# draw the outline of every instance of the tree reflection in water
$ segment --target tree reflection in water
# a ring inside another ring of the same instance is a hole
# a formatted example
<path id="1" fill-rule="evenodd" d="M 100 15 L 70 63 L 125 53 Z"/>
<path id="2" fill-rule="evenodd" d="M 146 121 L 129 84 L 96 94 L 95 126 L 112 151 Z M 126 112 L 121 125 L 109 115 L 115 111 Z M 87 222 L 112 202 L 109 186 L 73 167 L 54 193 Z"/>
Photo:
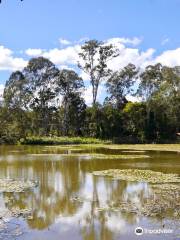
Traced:
<path id="1" fill-rule="evenodd" d="M 128 202 L 134 202 L 138 205 L 141 205 L 143 201 L 148 195 L 150 190 L 147 184 L 137 183 L 133 182 L 129 183 L 125 181 L 115 180 L 108 178 L 93 176 L 92 172 L 95 170 L 106 169 L 117 166 L 117 160 L 82 160 L 69 157 L 58 161 L 52 161 L 53 155 L 46 159 L 42 156 L 35 155 L 30 159 L 26 159 L 28 155 L 18 153 L 16 157 L 13 161 L 7 161 L 10 155 L 6 154 L 6 161 L 1 161 L 0 176 L 4 178 L 23 179 L 38 180 L 39 186 L 31 191 L 27 191 L 23 193 L 3 193 L 4 198 L 13 194 L 12 200 L 5 205 L 10 209 L 16 206 L 20 208 L 28 208 L 32 209 L 33 215 L 33 220 L 26 220 L 30 230 L 34 229 L 43 230 L 53 226 L 61 226 L 60 232 L 64 225 L 70 230 L 74 228 L 78 229 L 83 239 L 87 240 L 98 239 L 106 239 L 110 240 L 115 238 L 116 234 L 120 235 L 126 231 L 127 225 L 134 225 L 138 223 L 139 219 L 138 214 L 118 211 L 97 211 L 98 208 L 125 201 Z M 74 201 L 73 197 L 80 197 L 83 201 Z M 39 153 L 43 151 L 35 150 Z"/>

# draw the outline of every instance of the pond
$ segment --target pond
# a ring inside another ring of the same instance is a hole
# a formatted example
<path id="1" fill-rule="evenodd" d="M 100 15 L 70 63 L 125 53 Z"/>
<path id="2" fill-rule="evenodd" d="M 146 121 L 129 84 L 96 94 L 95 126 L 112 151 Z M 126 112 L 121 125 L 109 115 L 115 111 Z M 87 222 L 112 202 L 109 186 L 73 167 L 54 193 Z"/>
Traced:
<path id="1" fill-rule="evenodd" d="M 77 240 L 81 239 L 86 240 L 92 240 L 139 239 L 135 232 L 135 227 L 140 227 L 144 229 L 144 233 L 140 239 L 179 239 L 180 235 L 179 230 L 180 226 L 180 182 L 172 180 L 179 177 L 180 171 L 180 153 L 167 151 L 144 151 L 128 149 L 115 149 L 102 146 L 6 146 L 0 146 L 0 180 L 6 181 L 6 185 L 0 185 L 0 239 L 39 240 L 50 240 L 69 239 Z M 130 175 L 133 169 L 146 171 L 140 171 L 140 178 L 133 179 L 127 178 L 125 174 L 119 178 L 103 174 L 104 170 L 110 170 L 130 170 Z M 171 174 L 168 182 L 158 181 L 158 183 L 150 181 L 148 179 L 149 170 L 166 174 Z M 159 234 L 152 230 L 160 230 L 165 232 Z M 13 180 L 18 187 L 13 186 Z M 145 181 L 143 173 L 146 175 Z M 22 184 L 26 182 L 26 187 Z"/>

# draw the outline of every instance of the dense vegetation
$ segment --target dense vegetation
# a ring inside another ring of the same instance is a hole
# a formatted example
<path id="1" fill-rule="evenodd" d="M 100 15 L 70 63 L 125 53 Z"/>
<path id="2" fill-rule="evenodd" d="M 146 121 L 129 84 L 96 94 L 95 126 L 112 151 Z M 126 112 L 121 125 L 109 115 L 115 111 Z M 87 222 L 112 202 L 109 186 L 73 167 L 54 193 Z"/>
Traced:
<path id="1" fill-rule="evenodd" d="M 3 96 L 3 101 L 0 106 L 0 120 L 1 124 L 0 133 L 0 143 L 15 143 L 24 139 L 42 139 L 46 137 L 58 137 L 62 136 L 77 137 L 91 137 L 103 139 L 111 139 L 115 142 L 137 143 L 150 142 L 166 142 L 176 140 L 176 135 L 180 130 L 180 67 L 176 67 L 172 68 L 159 64 L 148 66 L 144 69 L 137 69 L 134 64 L 129 64 L 118 71 L 114 72 L 108 68 L 108 61 L 118 56 L 118 51 L 114 47 L 95 40 L 87 41 L 82 47 L 82 51 L 79 55 L 81 60 L 78 64 L 79 68 L 89 75 L 90 82 L 92 86 L 92 106 L 87 106 L 84 99 L 84 94 L 85 88 L 83 80 L 75 71 L 66 69 L 60 70 L 49 60 L 42 57 L 31 59 L 26 67 L 21 71 L 13 72 L 6 83 Z M 100 84 L 106 85 L 107 95 L 103 104 L 97 103 L 97 96 Z M 126 99 L 128 94 L 132 94 L 137 97 L 142 98 L 140 102 L 130 102 Z"/>
<path id="2" fill-rule="evenodd" d="M 47 137 L 43 137 L 31 136 L 33 137 L 28 137 L 21 139 L 20 139 L 19 143 L 23 145 L 61 145 L 82 144 L 86 144 L 87 147 L 87 144 L 99 144 L 99 146 L 103 144 L 107 144 L 111 142 L 107 141 L 105 141 L 98 139 L 94 138 L 82 137 Z"/>

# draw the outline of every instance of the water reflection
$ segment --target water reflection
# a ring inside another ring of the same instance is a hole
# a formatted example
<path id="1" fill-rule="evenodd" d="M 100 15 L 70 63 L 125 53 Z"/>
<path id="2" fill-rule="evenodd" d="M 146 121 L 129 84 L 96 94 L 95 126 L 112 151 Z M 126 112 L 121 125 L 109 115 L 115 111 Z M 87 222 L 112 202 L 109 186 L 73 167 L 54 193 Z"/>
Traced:
<path id="1" fill-rule="evenodd" d="M 9 196 L 13 196 L 12 200 L 4 205 L 9 209 L 13 207 L 28 208 L 32 209 L 33 215 L 33 220 L 27 220 L 28 227 L 31 231 L 36 230 L 44 230 L 54 228 L 58 233 L 66 229 L 66 232 L 77 229 L 80 239 L 90 240 L 97 239 L 115 239 L 127 233 L 129 227 L 137 225 L 141 219 L 137 214 L 108 211 L 96 211 L 99 208 L 119 201 L 134 202 L 139 206 L 151 191 L 147 183 L 133 183 L 101 177 L 93 176 L 91 171 L 113 168 L 132 168 L 133 165 L 140 165 L 146 168 L 167 171 L 166 167 L 159 164 L 164 156 L 158 157 L 159 161 L 153 163 L 153 159 L 146 159 L 140 164 L 140 160 L 121 161 L 113 160 L 91 160 L 75 159 L 70 157 L 64 159 L 58 155 L 54 155 L 58 158 L 54 162 L 54 158 L 51 154 L 44 160 L 44 156 L 35 154 L 42 154 L 46 151 L 56 154 L 61 152 L 55 148 L 48 149 L 41 147 L 1 147 L 0 166 L 0 174 L 1 178 L 25 179 L 30 179 L 38 181 L 38 187 L 31 191 L 27 191 L 23 193 L 5 193 L 1 194 L 4 199 Z M 173 155 L 177 164 L 175 172 L 179 170 L 178 166 L 179 160 Z M 81 197 L 82 201 L 73 200 L 77 197 Z M 35 155 L 30 157 L 30 153 Z M 3 201 L 0 202 L 2 208 Z M 168 158 L 166 163 L 169 164 Z"/>

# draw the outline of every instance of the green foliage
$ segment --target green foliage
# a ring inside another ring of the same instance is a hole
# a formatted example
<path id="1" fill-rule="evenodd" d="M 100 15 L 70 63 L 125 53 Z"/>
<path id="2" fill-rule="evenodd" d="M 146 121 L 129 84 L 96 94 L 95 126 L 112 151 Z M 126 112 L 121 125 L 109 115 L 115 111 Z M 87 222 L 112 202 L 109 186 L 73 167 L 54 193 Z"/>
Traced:
<path id="1" fill-rule="evenodd" d="M 107 90 L 110 95 L 109 100 L 112 103 L 118 108 L 122 108 L 127 101 L 126 98 L 127 95 L 132 92 L 132 87 L 137 77 L 137 74 L 138 72 L 134 64 L 128 64 L 128 65 L 118 72 L 117 71 L 112 74 L 108 80 L 106 84 Z"/>
<path id="2" fill-rule="evenodd" d="M 99 85 L 101 81 L 109 76 L 111 72 L 107 65 L 107 62 L 111 59 L 118 56 L 119 54 L 117 50 L 111 44 L 109 45 L 103 43 L 96 40 L 92 40 L 85 42 L 85 43 L 81 48 L 81 52 L 79 55 L 82 60 L 83 63 L 78 64 L 79 68 L 83 70 L 87 75 L 88 73 L 91 83 L 92 87 L 93 101 L 93 105 L 96 104 L 97 96 Z"/>
<path id="3" fill-rule="evenodd" d="M 161 64 L 158 64 L 154 65 L 150 65 L 146 67 L 145 71 L 142 72 L 140 76 L 140 80 L 141 80 L 137 93 L 139 95 L 145 100 L 148 101 L 152 96 L 155 92 L 157 92 L 163 81 L 163 68 Z"/>
<path id="4" fill-rule="evenodd" d="M 146 138 L 145 136 L 146 120 L 146 105 L 143 103 L 135 103 L 129 102 L 129 104 L 128 102 L 123 110 L 123 117 L 124 119 L 123 124 L 124 122 L 123 128 L 126 130 L 125 135 L 130 136 L 137 139 L 137 142 L 145 142 Z"/>
<path id="5" fill-rule="evenodd" d="M 146 99 L 146 127 L 145 131 L 146 139 L 150 141 L 161 142 L 165 141 L 167 139 L 175 139 L 175 135 L 180 129 L 180 74 L 179 67 L 172 68 L 164 67 L 159 64 L 153 66 L 148 66 L 145 70 L 141 75 L 141 82 L 138 91 L 138 93 Z"/>
<path id="6" fill-rule="evenodd" d="M 31 59 L 26 67 L 21 71 L 17 71 L 11 74 L 9 79 L 6 83 L 3 96 L 5 101 L 0 105 L 0 120 L 1 124 L 0 133 L 0 143 L 7 143 L 11 144 L 16 143 L 22 139 L 22 144 L 52 144 L 85 143 L 98 143 L 101 141 L 95 139 L 110 139 L 116 143 L 143 143 L 176 141 L 176 137 L 180 131 L 180 67 L 169 68 L 159 64 L 148 66 L 143 70 L 136 69 L 133 64 L 129 64 L 125 67 L 115 72 L 110 71 L 108 67 L 107 62 L 118 55 L 117 51 L 114 47 L 95 40 L 87 41 L 83 46 L 80 55 L 82 62 L 79 67 L 89 75 L 93 90 L 92 96 L 93 100 L 92 106 L 86 106 L 85 101 L 83 97 L 85 88 L 83 80 L 77 73 L 72 70 L 59 70 L 52 62 L 45 58 L 41 57 Z M 99 84 L 104 80 L 108 95 L 102 105 L 97 102 L 97 96 Z M 135 88 L 137 88 L 136 96 L 141 97 L 142 101 L 138 103 L 128 102 L 127 95 L 132 93 Z"/>
<path id="7" fill-rule="evenodd" d="M 82 118 L 83 118 L 85 107 L 86 109 L 85 104 L 82 98 L 81 97 L 82 92 L 84 89 L 84 84 L 82 78 L 79 77 L 78 74 L 71 70 L 63 70 L 59 72 L 56 82 L 57 87 L 56 88 L 56 92 L 58 95 L 61 94 L 63 98 L 62 101 L 64 107 L 62 112 L 63 114 L 63 134 L 67 136 L 69 134 L 70 128 L 74 127 L 70 133 L 74 132 L 74 134 L 80 133 L 81 131 L 81 125 L 77 122 Z"/>
<path id="8" fill-rule="evenodd" d="M 99 139 L 94 138 L 76 137 L 28 137 L 24 139 L 20 139 L 20 144 L 41 145 L 54 145 L 77 144 L 101 144 L 106 142 Z"/>

